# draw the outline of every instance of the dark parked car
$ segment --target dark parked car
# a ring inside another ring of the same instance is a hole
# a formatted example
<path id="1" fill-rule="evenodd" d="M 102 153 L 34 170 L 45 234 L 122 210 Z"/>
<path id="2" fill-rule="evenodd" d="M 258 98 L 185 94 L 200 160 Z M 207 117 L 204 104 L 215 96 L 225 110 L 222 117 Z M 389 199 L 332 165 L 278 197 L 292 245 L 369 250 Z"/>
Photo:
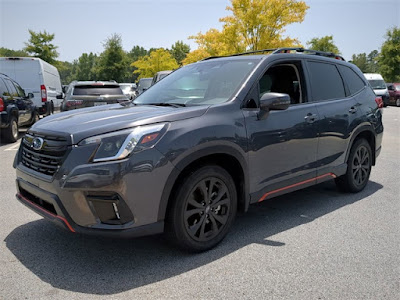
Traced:
<path id="1" fill-rule="evenodd" d="M 153 85 L 167 76 L 174 71 L 170 70 L 167 70 L 165 71 L 160 71 L 156 73 L 153 77 L 151 85 Z"/>
<path id="2" fill-rule="evenodd" d="M 152 82 L 153 78 L 140 78 L 137 85 L 137 90 L 139 95 L 141 94 L 149 88 L 152 84 Z"/>
<path id="3" fill-rule="evenodd" d="M 349 192 L 359 192 L 367 185 L 371 170 L 380 152 L 383 132 L 382 117 L 374 92 L 358 68 L 329 53 L 300 49 L 279 49 L 262 56 L 261 51 L 226 57 L 212 58 L 180 68 L 142 94 L 132 103 L 111 105 L 46 117 L 31 128 L 23 139 L 15 160 L 19 200 L 34 211 L 74 232 L 112 236 L 140 236 L 164 232 L 182 248 L 198 251 L 210 249 L 223 239 L 234 221 L 237 210 L 245 212 L 250 204 L 259 202 L 334 178 L 339 188 Z"/>
<path id="4" fill-rule="evenodd" d="M 400 107 L 400 83 L 387 83 L 387 87 L 389 92 L 389 104 L 394 105 L 395 105 L 398 107 Z"/>
<path id="5" fill-rule="evenodd" d="M 109 104 L 114 104 L 123 101 L 129 101 L 128 97 L 123 93 L 121 88 L 117 82 L 113 81 L 74 81 L 69 85 L 62 103 L 61 108 L 62 111 L 66 111 L 80 108 L 104 105 Z"/>
<path id="6" fill-rule="evenodd" d="M 33 98 L 33 93 L 26 96 L 24 91 L 19 84 L 3 73 L 0 73 L 0 124 L 1 132 L 0 134 L 1 140 L 5 140 L 9 142 L 13 142 L 17 141 L 19 132 L 19 127 L 24 126 L 31 125 L 39 119 L 39 115 L 31 99 Z"/>

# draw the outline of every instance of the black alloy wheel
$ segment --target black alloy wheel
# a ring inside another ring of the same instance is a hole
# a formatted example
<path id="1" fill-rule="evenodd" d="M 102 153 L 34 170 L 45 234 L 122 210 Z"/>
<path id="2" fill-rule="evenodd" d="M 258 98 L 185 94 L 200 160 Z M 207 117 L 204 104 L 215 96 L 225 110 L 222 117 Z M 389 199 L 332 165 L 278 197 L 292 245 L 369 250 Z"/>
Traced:
<path id="1" fill-rule="evenodd" d="M 226 235 L 233 222 L 236 213 L 237 205 L 237 198 L 235 185 L 233 180 L 229 173 L 224 169 L 218 166 L 205 166 L 193 172 L 180 184 L 167 221 L 167 232 L 174 241 L 182 248 L 193 251 L 205 251 L 217 245 Z"/>
<path id="2" fill-rule="evenodd" d="M 345 175 L 339 177 L 335 180 L 337 185 L 340 190 L 348 192 L 358 192 L 364 189 L 367 184 L 369 179 L 372 166 L 372 153 L 371 148 L 369 144 L 365 139 L 361 138 L 356 141 L 351 149 L 347 162 L 347 171 Z"/>

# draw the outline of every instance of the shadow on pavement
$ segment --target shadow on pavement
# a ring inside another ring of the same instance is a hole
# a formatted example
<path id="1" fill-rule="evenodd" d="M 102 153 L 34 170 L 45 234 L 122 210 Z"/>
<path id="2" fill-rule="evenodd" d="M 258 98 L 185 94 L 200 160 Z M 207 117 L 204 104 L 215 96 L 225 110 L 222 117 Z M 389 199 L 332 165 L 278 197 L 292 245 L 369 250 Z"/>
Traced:
<path id="1" fill-rule="evenodd" d="M 309 222 L 343 207 L 364 199 L 382 188 L 380 184 L 370 181 L 365 190 L 357 194 L 344 194 L 337 192 L 333 180 L 319 185 L 279 197 L 251 206 L 246 214 L 238 216 L 232 229 L 225 240 L 213 250 L 199 254 L 188 254 L 170 246 L 161 236 L 157 236 L 128 240 L 103 239 L 85 236 L 75 235 L 63 230 L 44 220 L 35 221 L 18 227 L 7 236 L 5 241 L 8 248 L 22 264 L 42 280 L 50 284 L 55 288 L 90 294 L 107 295 L 118 293 L 170 278 L 208 264 L 235 251 L 253 243 L 263 244 L 267 247 L 283 247 L 285 243 L 269 240 L 268 238 L 279 233 Z"/>

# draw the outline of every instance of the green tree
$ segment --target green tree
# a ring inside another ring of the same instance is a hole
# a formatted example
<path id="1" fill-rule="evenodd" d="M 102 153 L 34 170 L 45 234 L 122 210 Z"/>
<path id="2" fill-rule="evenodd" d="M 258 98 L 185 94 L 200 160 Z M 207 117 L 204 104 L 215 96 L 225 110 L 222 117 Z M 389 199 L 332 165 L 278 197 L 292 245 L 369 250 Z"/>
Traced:
<path id="1" fill-rule="evenodd" d="M 299 46 L 299 42 L 295 39 L 284 36 L 285 32 L 287 26 L 294 23 L 299 23 L 303 21 L 308 7 L 304 1 L 290 0 L 231 0 L 231 6 L 225 8 L 233 14 L 219 20 L 223 23 L 222 30 L 211 29 L 204 34 L 200 33 L 189 38 L 194 39 L 198 45 L 198 51 L 184 60 L 184 63 L 190 63 L 195 59 L 204 56 L 206 52 L 209 56 L 220 55 L 224 55 L 251 50 L 282 47 Z"/>
<path id="2" fill-rule="evenodd" d="M 341 54 L 338 48 L 334 43 L 333 38 L 333 36 L 323 36 L 325 37 L 318 38 L 314 38 L 307 42 L 307 45 L 310 49 L 319 51 L 330 52 L 337 54 Z"/>
<path id="3" fill-rule="evenodd" d="M 24 44 L 27 46 L 23 50 L 35 57 L 38 57 L 51 64 L 53 64 L 58 56 L 58 52 L 56 50 L 58 47 L 52 44 L 55 34 L 50 34 L 45 31 L 37 33 L 29 29 L 30 37 L 29 42 Z"/>
<path id="4" fill-rule="evenodd" d="M 367 57 L 367 60 L 369 68 L 369 72 L 374 73 L 378 73 L 379 71 L 379 66 L 378 62 L 379 52 L 376 50 L 374 50 L 370 52 Z"/>
<path id="5" fill-rule="evenodd" d="M 388 82 L 400 82 L 400 27 L 395 27 L 387 31 L 386 36 L 386 41 L 382 45 L 381 49 L 381 53 L 378 59 L 379 64 L 380 68 L 380 72 L 384 78 Z"/>
<path id="6" fill-rule="evenodd" d="M 156 49 L 158 50 L 153 51 L 149 54 L 132 63 L 133 67 L 138 68 L 133 72 L 139 74 L 139 78 L 152 77 L 159 71 L 168 70 L 172 70 L 178 68 L 179 66 L 175 59 L 168 50 L 162 48 Z"/>
<path id="7" fill-rule="evenodd" d="M 354 64 L 364 73 L 368 73 L 369 71 L 369 67 L 366 53 L 361 53 L 359 54 L 353 54 L 350 62 Z"/>
<path id="8" fill-rule="evenodd" d="M 97 55 L 90 52 L 89 54 L 85 53 L 84 53 L 78 58 L 77 63 L 75 77 L 78 80 L 95 80 L 97 79 L 96 68 L 96 64 L 98 59 Z"/>
<path id="9" fill-rule="evenodd" d="M 0 47 L 0 57 L 25 57 L 29 56 L 27 52 L 23 50 L 14 50 L 2 47 Z"/>
<path id="10" fill-rule="evenodd" d="M 76 59 L 73 63 L 72 63 L 65 61 L 56 61 L 54 64 L 57 68 L 59 72 L 61 81 L 63 85 L 68 85 L 71 81 L 76 80 L 75 73 L 76 75 L 77 61 Z"/>
<path id="11" fill-rule="evenodd" d="M 121 82 L 125 80 L 126 65 L 128 62 L 126 54 L 122 47 L 122 41 L 121 36 L 117 34 L 114 34 L 106 40 L 103 46 L 105 50 L 100 54 L 97 65 L 96 72 L 98 75 L 98 80 L 116 80 L 117 82 Z"/>
<path id="12" fill-rule="evenodd" d="M 147 50 L 144 48 L 140 46 L 136 45 L 135 47 L 134 45 L 130 52 L 127 53 L 128 60 L 128 64 L 126 70 L 126 77 L 128 82 L 133 82 L 137 81 L 139 75 L 138 73 L 134 73 L 137 68 L 132 65 L 132 63 L 145 56 L 149 54 Z"/>
<path id="13" fill-rule="evenodd" d="M 184 43 L 182 42 L 184 41 L 178 41 L 176 42 L 171 47 L 171 53 L 179 65 L 182 65 L 182 61 L 186 58 L 187 55 L 190 51 L 190 46 Z"/>

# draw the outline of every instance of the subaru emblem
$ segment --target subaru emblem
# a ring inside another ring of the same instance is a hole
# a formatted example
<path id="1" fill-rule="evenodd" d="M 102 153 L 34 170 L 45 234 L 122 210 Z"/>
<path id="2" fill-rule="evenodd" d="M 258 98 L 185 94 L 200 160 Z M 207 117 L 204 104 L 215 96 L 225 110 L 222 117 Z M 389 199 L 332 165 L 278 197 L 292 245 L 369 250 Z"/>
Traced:
<path id="1" fill-rule="evenodd" d="M 33 139 L 31 146 L 34 150 L 40 150 L 42 147 L 44 142 L 42 138 L 38 137 L 37 137 Z"/>

